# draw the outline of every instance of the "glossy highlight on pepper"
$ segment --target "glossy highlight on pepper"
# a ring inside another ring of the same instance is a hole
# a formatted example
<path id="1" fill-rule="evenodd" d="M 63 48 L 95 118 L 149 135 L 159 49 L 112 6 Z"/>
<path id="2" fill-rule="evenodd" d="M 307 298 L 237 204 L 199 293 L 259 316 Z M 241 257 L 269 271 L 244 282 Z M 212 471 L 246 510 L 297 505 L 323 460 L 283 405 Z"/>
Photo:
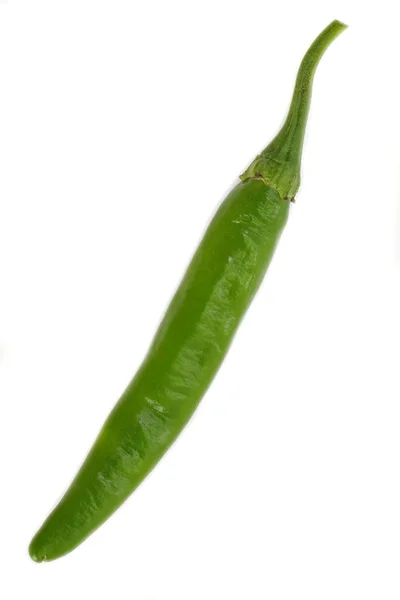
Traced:
<path id="1" fill-rule="evenodd" d="M 169 307 L 140 368 L 109 416 L 77 475 L 61 500 L 32 540 L 29 549 L 32 559 L 38 562 L 55 560 L 73 550 L 111 515 L 139 485 L 172 444 L 192 415 L 213 379 L 227 352 L 234 335 L 264 276 L 288 217 L 289 209 L 300 183 L 300 165 L 304 135 L 309 109 L 314 72 L 319 61 L 328 46 L 347 26 L 334 20 L 317 38 L 307 52 L 300 66 L 289 112 L 283 127 L 266 149 L 255 159 L 220 206 L 206 232 Z"/>

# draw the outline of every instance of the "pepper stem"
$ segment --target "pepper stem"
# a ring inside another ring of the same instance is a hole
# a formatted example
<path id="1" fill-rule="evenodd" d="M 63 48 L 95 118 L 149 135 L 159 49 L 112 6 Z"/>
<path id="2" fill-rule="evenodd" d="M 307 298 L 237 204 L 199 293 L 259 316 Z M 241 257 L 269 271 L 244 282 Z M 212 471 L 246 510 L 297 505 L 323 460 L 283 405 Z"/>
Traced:
<path id="1" fill-rule="evenodd" d="M 286 121 L 277 135 L 241 176 L 243 181 L 249 178 L 260 179 L 277 190 L 282 199 L 287 199 L 293 201 L 300 184 L 300 167 L 303 144 L 311 97 L 313 79 L 316 68 L 325 51 L 336 37 L 348 27 L 339 21 L 335 20 L 317 37 L 306 53 L 300 65 L 290 106 Z"/>

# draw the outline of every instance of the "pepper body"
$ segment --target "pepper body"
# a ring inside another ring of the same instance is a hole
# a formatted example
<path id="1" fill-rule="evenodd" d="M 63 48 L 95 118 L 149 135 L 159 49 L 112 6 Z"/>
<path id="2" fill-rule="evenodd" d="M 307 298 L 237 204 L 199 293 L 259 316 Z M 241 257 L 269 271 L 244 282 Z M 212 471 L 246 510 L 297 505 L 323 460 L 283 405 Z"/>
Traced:
<path id="1" fill-rule="evenodd" d="M 208 228 L 169 307 L 140 369 L 109 416 L 82 467 L 62 499 L 33 539 L 29 549 L 31 557 L 38 562 L 55 559 L 74 549 L 118 508 L 147 475 L 174 441 L 193 413 L 220 366 L 240 322 L 263 278 L 288 217 L 289 207 L 300 184 L 300 161 L 315 69 L 326 48 L 346 27 L 335 20 L 318 37 L 307 52 L 300 66 L 288 115 L 282 128 L 269 145 L 252 163 L 241 177 L 241 181 L 224 200 Z"/>
<path id="2" fill-rule="evenodd" d="M 51 560 L 73 549 L 119 507 L 150 471 L 173 442 L 192 415 L 219 367 L 240 322 L 263 278 L 288 215 L 290 202 L 280 198 L 276 191 L 259 180 L 249 179 L 235 187 L 216 213 L 167 311 L 143 364 L 107 420 L 89 455 L 67 493 L 45 523 L 33 542 L 30 550 L 36 560 Z"/>

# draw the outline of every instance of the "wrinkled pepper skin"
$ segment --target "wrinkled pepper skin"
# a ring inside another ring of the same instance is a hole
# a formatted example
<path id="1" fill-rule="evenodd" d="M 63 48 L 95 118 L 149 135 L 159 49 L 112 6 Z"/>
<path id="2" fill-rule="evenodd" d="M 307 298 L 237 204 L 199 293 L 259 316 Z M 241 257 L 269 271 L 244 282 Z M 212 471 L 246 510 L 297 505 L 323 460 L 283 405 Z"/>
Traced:
<path id="1" fill-rule="evenodd" d="M 109 416 L 83 465 L 64 496 L 33 539 L 29 549 L 31 557 L 37 562 L 53 560 L 73 550 L 117 509 L 137 487 L 169 448 L 192 415 L 219 368 L 242 318 L 250 304 L 265 274 L 287 220 L 290 207 L 299 183 L 300 158 L 314 70 L 324 50 L 346 26 L 336 21 L 329 26 L 312 45 L 301 65 L 289 114 L 281 131 L 263 153 L 259 155 L 221 205 L 210 224 L 169 307 L 140 369 Z"/>
<path id="2" fill-rule="evenodd" d="M 84 464 L 60 504 L 46 522 L 32 544 L 31 553 L 36 560 L 56 558 L 75 547 L 101 523 L 106 520 L 131 493 L 154 466 L 172 443 L 190 418 L 220 365 L 235 332 L 263 277 L 288 216 L 289 202 L 281 200 L 276 192 L 261 181 L 247 180 L 236 187 L 222 204 L 209 227 L 167 312 L 141 368 L 110 415 Z"/>

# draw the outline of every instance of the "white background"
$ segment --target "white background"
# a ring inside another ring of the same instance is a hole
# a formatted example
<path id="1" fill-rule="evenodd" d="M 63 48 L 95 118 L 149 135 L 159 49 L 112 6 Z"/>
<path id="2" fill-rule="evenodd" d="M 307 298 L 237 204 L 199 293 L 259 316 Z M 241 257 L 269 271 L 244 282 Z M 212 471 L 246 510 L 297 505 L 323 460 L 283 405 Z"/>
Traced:
<path id="1" fill-rule="evenodd" d="M 313 600 L 396 599 L 400 597 L 400 384 L 399 377 L 400 301 L 399 40 L 397 3 L 356 1 L 178 0 L 140 2 L 10 1 L 0 8 L 0 533 L 0 597 L 9 600 L 32 599 L 229 600 Z M 351 25 L 328 50 L 317 71 L 303 160 L 302 185 L 268 275 L 240 329 L 222 369 L 189 426 L 147 481 L 102 528 L 70 555 L 50 564 L 34 564 L 27 555 L 28 542 L 70 482 L 112 406 L 140 363 L 169 300 L 213 212 L 248 163 L 273 138 L 285 115 L 299 62 L 313 39 L 335 17 Z"/>

